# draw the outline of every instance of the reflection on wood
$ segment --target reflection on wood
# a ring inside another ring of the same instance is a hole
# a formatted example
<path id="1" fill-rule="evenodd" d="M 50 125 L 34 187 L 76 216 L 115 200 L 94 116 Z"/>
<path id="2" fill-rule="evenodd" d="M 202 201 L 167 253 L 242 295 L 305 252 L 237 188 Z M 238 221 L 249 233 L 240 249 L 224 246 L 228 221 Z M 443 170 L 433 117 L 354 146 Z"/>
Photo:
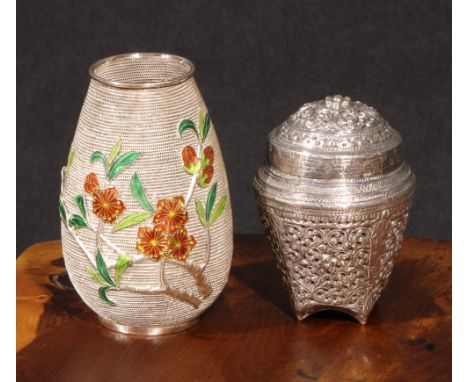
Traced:
<path id="1" fill-rule="evenodd" d="M 222 381 L 414 381 L 445 381 L 451 379 L 451 242 L 408 239 L 404 244 L 387 288 L 363 327 L 346 314 L 334 312 L 319 312 L 300 322 L 295 319 L 273 261 L 273 253 L 263 236 L 241 235 L 235 237 L 235 251 L 232 271 L 226 289 L 212 307 L 203 314 L 199 323 L 183 333 L 148 339 L 114 333 L 100 325 L 95 315 L 80 299 L 74 290 L 60 288 L 50 282 L 50 275 L 63 272 L 60 242 L 45 242 L 30 248 L 17 260 L 17 381 L 43 381 L 134 380 L 137 374 L 139 380 L 177 381 L 181 380 Z"/>

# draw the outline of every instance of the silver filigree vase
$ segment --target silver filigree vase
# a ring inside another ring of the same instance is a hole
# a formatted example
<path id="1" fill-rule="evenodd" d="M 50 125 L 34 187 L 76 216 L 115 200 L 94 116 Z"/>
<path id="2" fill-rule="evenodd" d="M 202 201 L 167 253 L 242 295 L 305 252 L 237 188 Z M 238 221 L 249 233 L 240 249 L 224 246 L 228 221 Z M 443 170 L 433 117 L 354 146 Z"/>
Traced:
<path id="1" fill-rule="evenodd" d="M 415 186 L 415 176 L 402 157 L 401 136 L 372 108 L 360 102 L 351 101 L 348 97 L 334 96 L 317 102 L 307 103 L 269 135 L 268 163 L 259 169 L 254 183 L 261 220 L 273 249 L 277 266 L 287 287 L 296 316 L 300 320 L 317 311 L 331 309 L 346 312 L 364 324 L 386 285 L 392 271 L 394 260 L 400 249 Z"/>
<path id="2" fill-rule="evenodd" d="M 138 335 L 159 335 L 181 331 L 196 323 L 201 314 L 212 305 L 223 289 L 228 279 L 233 249 L 232 218 L 227 177 L 215 127 L 194 78 L 194 65 L 186 58 L 162 53 L 137 53 L 114 56 L 98 61 L 90 67 L 91 80 L 78 122 L 67 165 L 62 169 L 62 185 L 59 200 L 59 210 L 61 219 L 63 256 L 68 274 L 77 292 L 105 326 L 119 332 Z"/>

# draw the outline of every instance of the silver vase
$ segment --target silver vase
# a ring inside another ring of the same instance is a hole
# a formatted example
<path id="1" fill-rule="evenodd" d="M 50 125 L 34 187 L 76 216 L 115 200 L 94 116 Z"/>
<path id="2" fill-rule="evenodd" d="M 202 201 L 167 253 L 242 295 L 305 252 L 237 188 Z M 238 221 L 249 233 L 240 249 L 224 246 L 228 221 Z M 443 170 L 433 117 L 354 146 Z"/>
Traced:
<path id="1" fill-rule="evenodd" d="M 77 126 L 67 165 L 63 169 L 59 207 L 62 224 L 62 242 L 65 264 L 73 285 L 86 304 L 97 314 L 104 325 L 119 332 L 146 335 L 157 335 L 182 330 L 195 323 L 199 317 L 218 297 L 227 281 L 232 257 L 232 221 L 227 178 L 216 132 L 193 75 L 194 67 L 190 61 L 174 55 L 153 53 L 119 55 L 99 61 L 90 67 L 91 80 Z"/>
<path id="2" fill-rule="evenodd" d="M 414 174 L 402 158 L 401 137 L 374 109 L 359 102 L 353 102 L 347 97 L 337 96 L 306 104 L 269 135 L 268 164 L 260 168 L 254 182 L 261 220 L 274 251 L 276 263 L 289 293 L 293 308 L 299 321 L 317 311 L 331 309 L 346 312 L 363 324 L 388 282 L 396 256 L 400 249 L 415 185 Z"/>

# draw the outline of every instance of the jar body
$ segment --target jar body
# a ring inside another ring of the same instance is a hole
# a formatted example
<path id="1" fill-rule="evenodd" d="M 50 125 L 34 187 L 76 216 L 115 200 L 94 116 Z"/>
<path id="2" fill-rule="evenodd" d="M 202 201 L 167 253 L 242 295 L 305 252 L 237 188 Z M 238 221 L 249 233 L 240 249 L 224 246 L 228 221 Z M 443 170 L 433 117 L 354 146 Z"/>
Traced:
<path id="1" fill-rule="evenodd" d="M 254 183 L 261 220 L 275 254 L 275 261 L 287 289 L 297 318 L 302 319 L 317 311 L 328 309 L 340 310 L 352 315 L 363 324 L 387 283 L 393 267 L 394 259 L 400 249 L 414 190 L 415 178 L 408 165 L 404 164 L 395 170 L 385 175 L 354 180 L 346 179 L 322 180 L 301 178 L 287 175 L 270 167 L 264 167 L 260 169 Z"/>
<path id="2" fill-rule="evenodd" d="M 62 189 L 59 206 L 62 219 L 62 241 L 65 264 L 73 285 L 83 300 L 107 326 L 126 333 L 143 334 L 159 334 L 185 328 L 213 303 L 227 282 L 232 256 L 232 220 L 227 178 L 219 144 L 204 103 L 194 79 L 190 78 L 172 86 L 144 89 L 126 89 L 114 87 L 92 80 L 80 115 L 67 166 L 62 172 Z"/>

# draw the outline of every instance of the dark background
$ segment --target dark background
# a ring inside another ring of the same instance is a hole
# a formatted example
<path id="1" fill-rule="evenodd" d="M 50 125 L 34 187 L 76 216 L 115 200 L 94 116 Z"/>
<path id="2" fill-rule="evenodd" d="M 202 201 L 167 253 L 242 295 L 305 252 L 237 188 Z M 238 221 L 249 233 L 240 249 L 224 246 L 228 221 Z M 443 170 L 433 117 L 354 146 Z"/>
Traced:
<path id="1" fill-rule="evenodd" d="M 89 80 L 87 67 L 98 59 L 119 53 L 143 51 L 169 52 L 187 57 L 195 63 L 197 81 L 216 126 L 229 176 L 236 233 L 261 233 L 251 182 L 257 168 L 266 159 L 266 134 L 306 102 L 337 94 L 347 95 L 373 106 L 403 135 L 407 159 L 417 175 L 417 193 L 407 233 L 410 236 L 451 239 L 451 1 L 345 1 L 155 1 L 70 1 L 64 0 L 44 1 L 17 0 L 17 249 L 19 253 L 34 242 L 60 238 L 60 229 L 57 207 L 61 167 L 65 162 Z"/>

